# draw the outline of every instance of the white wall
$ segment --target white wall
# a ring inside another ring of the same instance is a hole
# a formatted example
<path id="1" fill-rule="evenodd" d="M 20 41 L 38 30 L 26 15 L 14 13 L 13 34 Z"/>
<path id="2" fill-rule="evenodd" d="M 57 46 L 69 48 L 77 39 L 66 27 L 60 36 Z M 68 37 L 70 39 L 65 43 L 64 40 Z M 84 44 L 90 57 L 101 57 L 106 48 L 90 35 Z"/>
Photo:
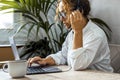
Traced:
<path id="1" fill-rule="evenodd" d="M 111 43 L 118 44 L 120 44 L 120 0 L 89 0 L 91 4 L 91 9 L 92 7 L 91 11 L 91 15 L 94 17 L 95 17 L 99 18 L 103 20 L 109 25 L 112 30 L 112 38 Z"/>

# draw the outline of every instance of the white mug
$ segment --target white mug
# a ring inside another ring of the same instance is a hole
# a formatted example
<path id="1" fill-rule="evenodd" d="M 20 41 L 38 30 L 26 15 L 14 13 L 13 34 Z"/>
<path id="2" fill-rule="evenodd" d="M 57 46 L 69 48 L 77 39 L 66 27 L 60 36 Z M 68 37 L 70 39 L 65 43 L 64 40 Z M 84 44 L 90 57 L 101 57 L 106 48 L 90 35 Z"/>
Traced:
<path id="1" fill-rule="evenodd" d="M 25 60 L 16 60 L 14 61 L 7 61 L 3 66 L 3 70 L 4 72 L 8 72 L 11 77 L 13 78 L 24 77 L 26 75 L 27 67 L 27 61 Z M 7 69 L 6 67 L 7 65 Z"/>

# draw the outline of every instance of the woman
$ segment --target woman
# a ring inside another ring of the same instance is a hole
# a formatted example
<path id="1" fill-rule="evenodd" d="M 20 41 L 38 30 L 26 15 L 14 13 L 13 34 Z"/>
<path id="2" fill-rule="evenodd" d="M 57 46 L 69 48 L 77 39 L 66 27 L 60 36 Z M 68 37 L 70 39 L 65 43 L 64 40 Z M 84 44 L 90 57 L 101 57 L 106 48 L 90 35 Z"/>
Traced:
<path id="1" fill-rule="evenodd" d="M 109 72 L 113 72 L 113 70 L 111 66 L 110 65 L 110 51 L 108 45 L 107 39 L 105 34 L 103 30 L 102 30 L 95 24 L 90 20 L 89 20 L 87 16 L 89 15 L 90 8 L 89 1 L 87 0 L 60 0 L 58 4 L 58 7 L 56 12 L 56 16 L 58 16 L 60 13 L 61 19 L 66 27 L 66 28 L 70 29 L 70 28 L 72 29 L 69 33 L 62 47 L 62 50 L 45 58 L 42 58 L 38 56 L 31 58 L 28 61 L 29 65 L 31 65 L 33 63 L 37 63 L 44 66 L 47 65 L 54 65 L 67 64 L 72 67 L 73 70 L 78 70 L 91 69 L 105 71 Z"/>

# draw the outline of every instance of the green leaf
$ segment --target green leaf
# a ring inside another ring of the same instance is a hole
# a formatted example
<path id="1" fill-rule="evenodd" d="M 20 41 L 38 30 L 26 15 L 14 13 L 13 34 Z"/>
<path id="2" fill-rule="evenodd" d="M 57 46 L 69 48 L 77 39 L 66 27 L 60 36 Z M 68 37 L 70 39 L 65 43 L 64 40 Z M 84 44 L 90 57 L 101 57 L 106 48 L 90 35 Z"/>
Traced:
<path id="1" fill-rule="evenodd" d="M 18 29 L 16 32 L 17 33 L 21 31 L 24 27 L 27 27 L 25 26 L 29 24 L 29 22 L 24 24 L 19 28 Z"/>
<path id="2" fill-rule="evenodd" d="M 45 0 L 44 7 L 44 12 L 47 13 L 49 11 L 47 11 L 49 7 L 51 1 L 49 0 Z"/>
<path id="3" fill-rule="evenodd" d="M 37 39 L 38 35 L 40 29 L 40 26 L 37 26 L 36 37 Z"/>
<path id="4" fill-rule="evenodd" d="M 36 18 L 32 15 L 26 12 L 22 15 L 25 17 L 36 23 L 38 22 L 38 19 Z"/>
<path id="5" fill-rule="evenodd" d="M 48 32 L 50 30 L 55 23 L 50 24 L 52 25 L 48 25 Z"/>
<path id="6" fill-rule="evenodd" d="M 55 0 L 51 2 L 50 3 L 46 11 L 47 14 L 48 12 L 53 4 L 54 4 L 56 0 Z"/>
<path id="7" fill-rule="evenodd" d="M 28 33 L 27 37 L 29 37 L 30 33 L 34 27 L 35 26 L 34 22 L 30 27 L 28 31 Z"/>
<path id="8" fill-rule="evenodd" d="M 20 3 L 22 7 L 25 7 L 25 0 L 19 0 Z"/>
<path id="9" fill-rule="evenodd" d="M 12 6 L 16 8 L 19 8 L 19 5 L 14 1 L 7 1 L 1 0 L 3 1 L 0 1 L 1 4 L 5 4 L 2 6 L 7 5 Z"/>

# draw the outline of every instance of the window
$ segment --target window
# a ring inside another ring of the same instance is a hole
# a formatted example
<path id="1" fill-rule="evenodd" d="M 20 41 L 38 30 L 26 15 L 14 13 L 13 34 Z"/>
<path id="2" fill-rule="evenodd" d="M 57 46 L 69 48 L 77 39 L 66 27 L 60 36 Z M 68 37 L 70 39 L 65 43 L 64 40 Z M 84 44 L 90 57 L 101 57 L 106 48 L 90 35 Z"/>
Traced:
<path id="1" fill-rule="evenodd" d="M 0 11 L 0 29 L 12 29 L 13 28 L 12 23 L 13 25 L 13 22 L 14 18 L 13 20 L 14 16 L 13 13 L 4 13 L 8 11 L 8 10 L 4 11 Z M 0 3 L 0 6 L 4 5 Z"/>
<path id="2" fill-rule="evenodd" d="M 8 39 L 9 37 L 14 35 L 14 34 L 22 23 L 19 23 L 17 24 L 18 21 L 23 21 L 24 23 L 22 16 L 22 14 L 18 13 L 4 13 L 9 11 L 10 10 L 6 10 L 4 11 L 0 11 L 0 47 L 3 46 L 9 46 L 9 40 Z M 22 31 L 17 34 L 15 36 L 16 45 L 20 44 L 24 44 L 26 41 L 27 40 L 26 35 L 22 35 L 25 34 L 27 34 L 27 30 L 26 32 L 24 31 Z M 0 6 L 3 6 L 5 4 L 1 4 L 0 2 Z M 12 10 L 14 10 L 13 8 Z"/>

